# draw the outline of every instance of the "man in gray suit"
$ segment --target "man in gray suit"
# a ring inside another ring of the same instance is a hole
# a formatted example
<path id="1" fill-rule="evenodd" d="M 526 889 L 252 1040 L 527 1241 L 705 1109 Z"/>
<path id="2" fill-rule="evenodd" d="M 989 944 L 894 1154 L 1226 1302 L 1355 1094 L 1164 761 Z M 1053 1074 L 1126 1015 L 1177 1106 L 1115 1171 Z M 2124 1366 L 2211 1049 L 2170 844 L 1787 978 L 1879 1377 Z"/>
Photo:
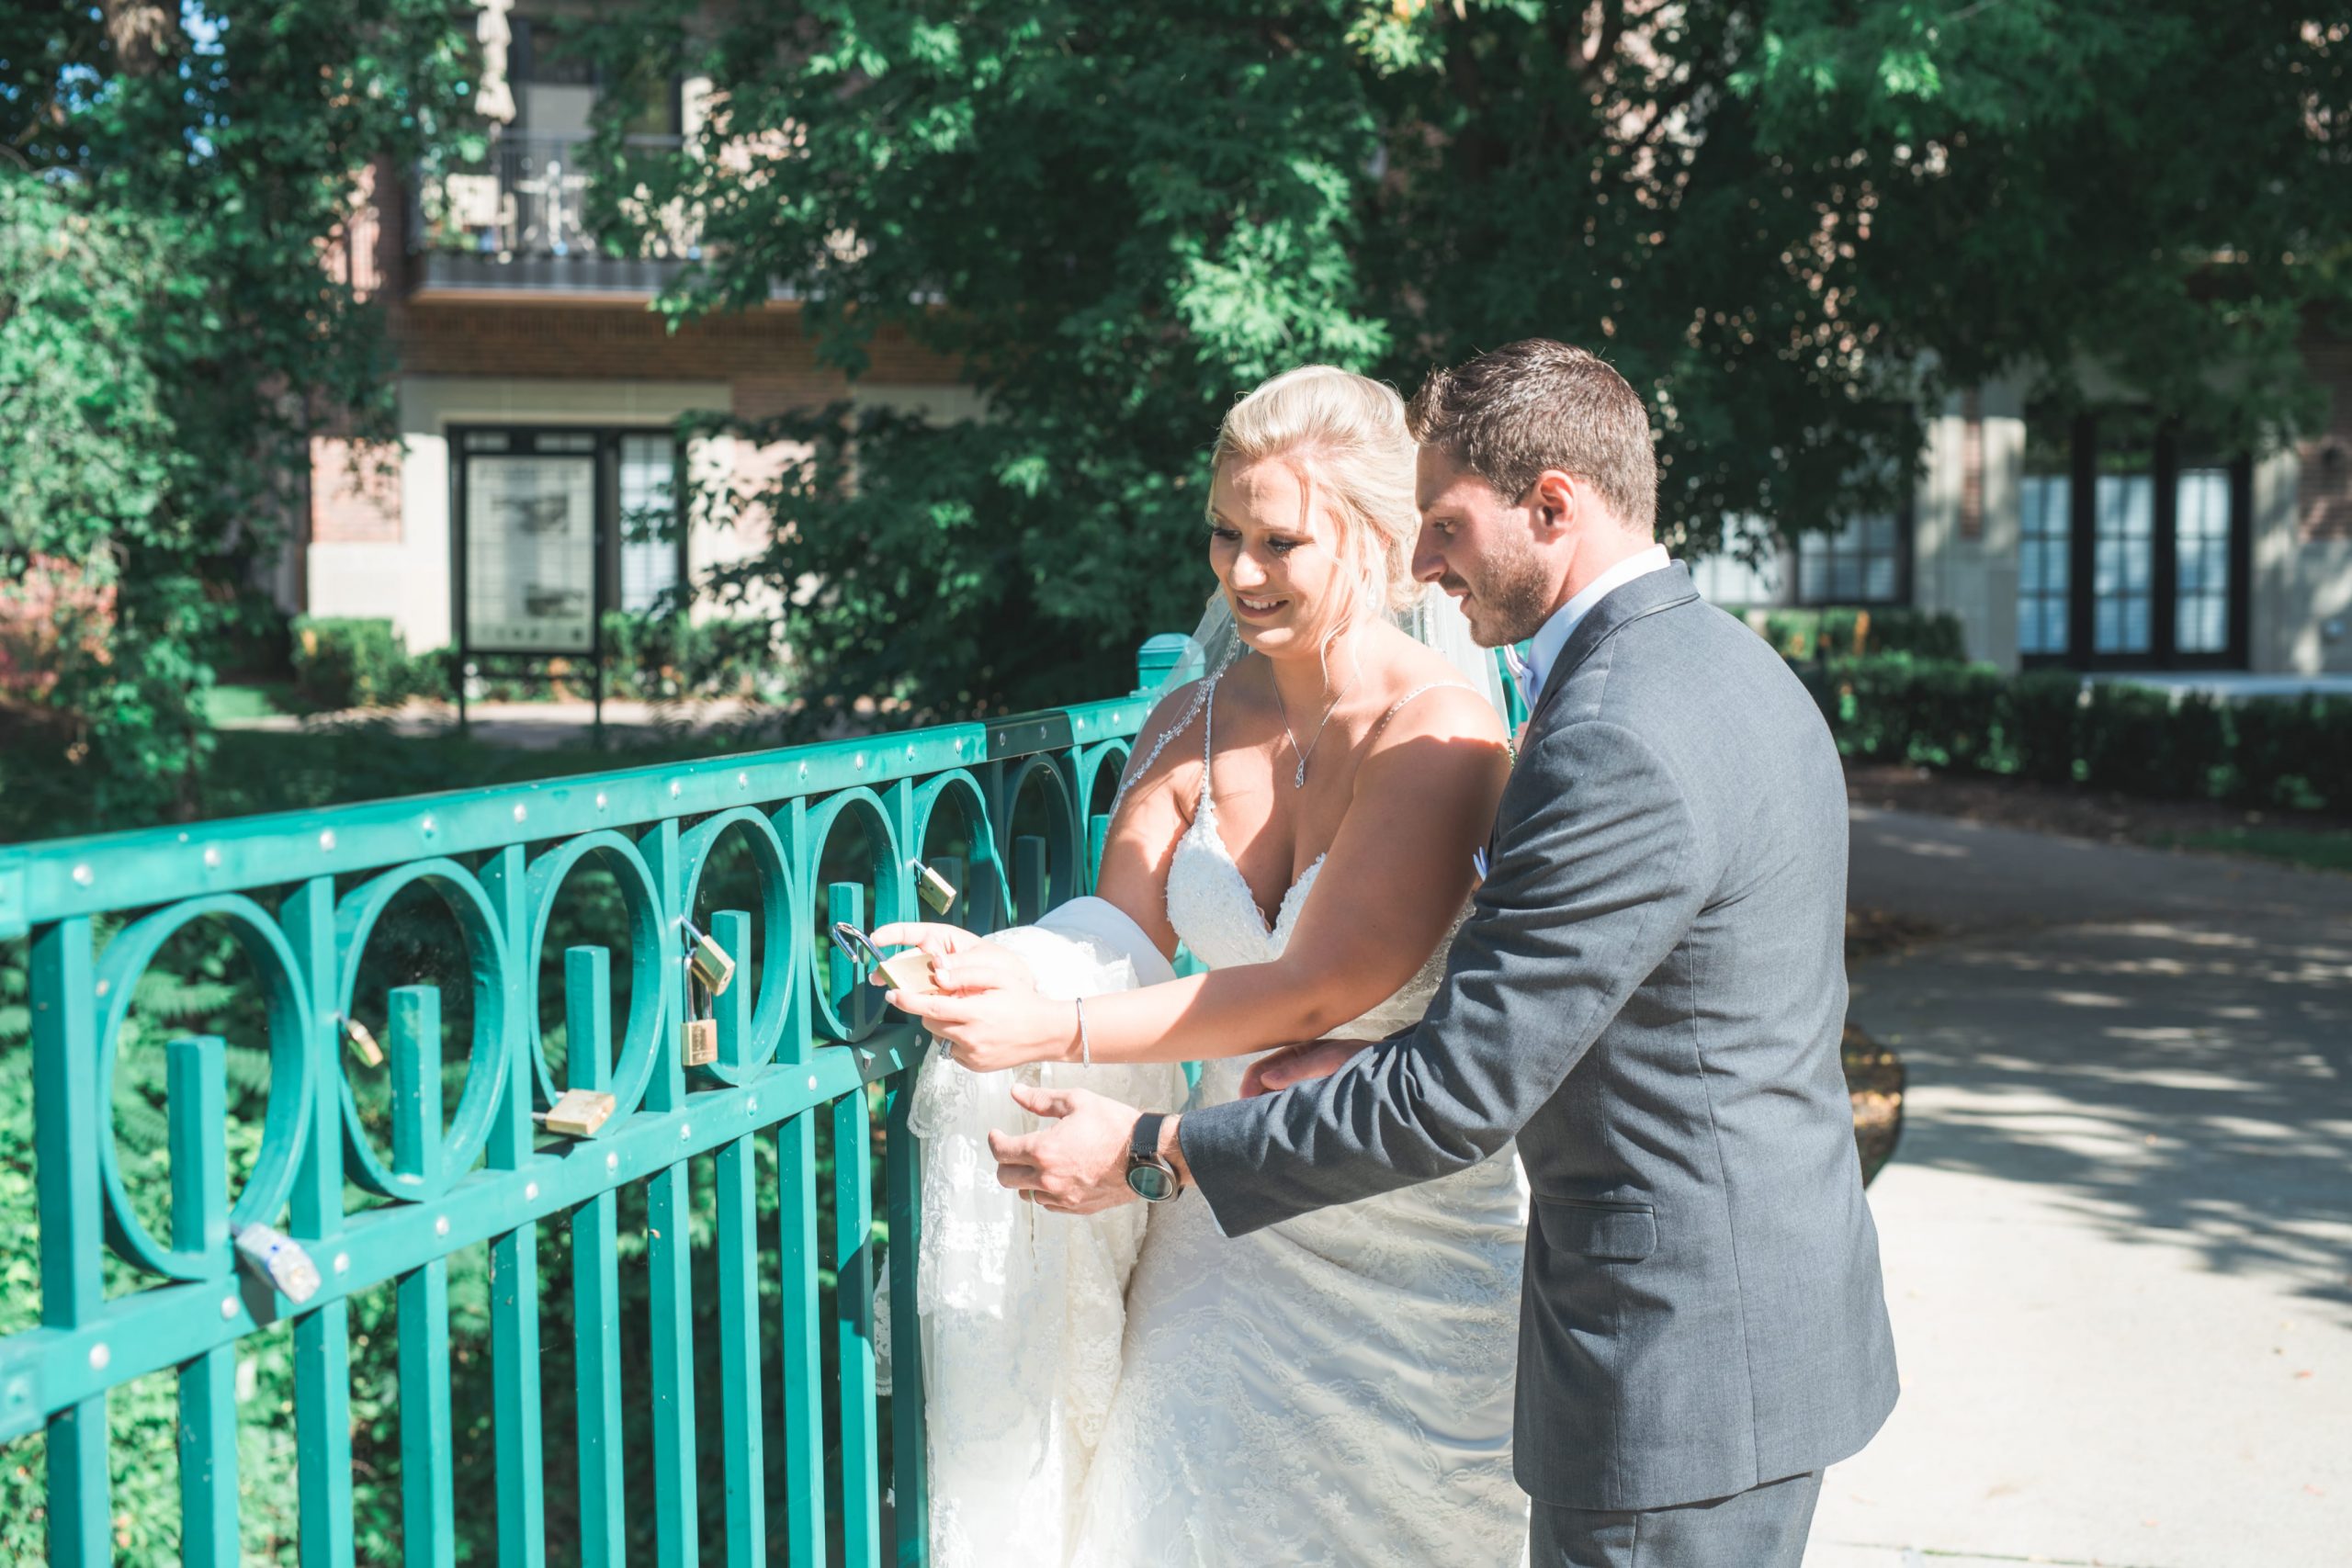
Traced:
<path id="1" fill-rule="evenodd" d="M 1057 1126 L 997 1144 L 1004 1180 L 1073 1213 L 1198 1188 L 1228 1236 L 1468 1167 L 1516 1137 L 1534 1196 L 1525 1266 L 1514 1449 L 1537 1568 L 1798 1568 L 1824 1467 L 1859 1450 L 1884 1420 L 1897 1393 L 1894 1353 L 1839 1062 L 1848 829 L 1841 768 L 1818 711 L 1782 661 L 1752 632 L 1705 603 L 1654 541 L 1657 479 L 1645 409 L 1622 377 L 1581 349 L 1530 339 L 1433 377 L 1412 404 L 1423 519 L 1416 570 L 1457 594 L 1482 645 L 1532 639 L 1532 705 L 1473 912 L 1453 943 L 1444 985 L 1420 1024 L 1375 1045 L 1317 1043 L 1259 1065 L 1261 1083 L 1298 1087 L 1161 1120 L 1080 1091 L 1056 1097 Z"/>

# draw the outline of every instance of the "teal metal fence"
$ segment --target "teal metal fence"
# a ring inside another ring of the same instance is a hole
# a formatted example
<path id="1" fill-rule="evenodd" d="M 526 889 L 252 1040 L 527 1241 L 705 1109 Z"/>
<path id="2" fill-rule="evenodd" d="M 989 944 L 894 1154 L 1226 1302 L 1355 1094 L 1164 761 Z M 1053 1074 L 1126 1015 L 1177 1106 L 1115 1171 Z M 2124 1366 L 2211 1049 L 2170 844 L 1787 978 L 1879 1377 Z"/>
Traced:
<path id="1" fill-rule="evenodd" d="M 1100 855 L 1107 798 L 1154 693 L 1182 669 L 1189 644 L 1159 637 L 1143 650 L 1136 696 L 1035 715 L 600 775 L 0 849 L 0 942 L 28 938 L 40 1324 L 0 1339 L 0 1444 L 46 1431 L 49 1558 L 61 1565 L 110 1562 L 108 1393 L 149 1374 L 176 1375 L 182 1551 L 191 1564 L 239 1560 L 238 1422 L 290 1418 L 240 1408 L 234 1383 L 240 1340 L 290 1322 L 301 1562 L 354 1563 L 351 1300 L 379 1286 L 395 1292 L 400 1545 L 412 1564 L 456 1561 L 452 1377 L 490 1380 L 498 1562 L 538 1565 L 549 1557 L 540 1309 L 543 1227 L 569 1231 L 575 1431 L 567 1434 L 582 1562 L 623 1562 L 649 1509 L 660 1563 L 761 1563 L 779 1533 L 792 1565 L 925 1561 L 922 1370 L 915 1351 L 916 1144 L 902 1130 L 921 1037 L 869 1003 L 874 993 L 819 934 L 832 920 L 920 919 L 915 883 L 945 807 L 967 827 L 959 861 L 929 860 L 961 892 L 955 918 L 985 931 L 1086 890 Z M 201 921 L 232 931 L 266 999 L 266 1111 L 240 1188 L 230 1190 L 225 1045 L 217 1036 L 165 1043 L 169 1221 L 159 1235 L 114 1133 L 119 1042 L 141 977 L 176 934 Z M 437 897 L 462 932 L 472 1032 L 461 1087 L 444 1096 L 440 989 L 414 984 L 361 996 L 362 958 L 389 906 L 420 887 Z M 721 844 L 757 868 L 757 908 L 717 911 L 707 923 L 741 976 L 716 998 L 717 1061 L 689 1067 L 679 1037 L 689 998 L 680 936 Z M 626 1008 L 616 1008 L 609 946 L 545 950 L 568 876 L 586 865 L 610 874 L 627 911 Z M 646 1387 L 623 1386 L 618 1200 L 644 1204 Z M 875 1393 L 872 1103 L 878 1085 L 896 1366 L 893 1395 Z M 489 1248 L 489 1364 L 451 1365 L 450 1258 L 469 1247 Z M 257 1224 L 288 1234 L 316 1267 L 317 1289 L 299 1303 L 237 1256 Z M 362 1004 L 388 1021 L 388 1128 L 363 1118 L 350 1076 Z M 552 1136 L 533 1119 L 571 1088 L 610 1092 L 617 1109 L 588 1137 Z M 696 1410 L 695 1292 L 717 1291 L 719 1410 Z M 689 1171 L 707 1156 L 717 1195 L 705 1247 L 695 1247 Z M 562 1078 L 550 1063 L 540 974 L 561 971 Z M 862 877 L 820 879 L 836 840 L 866 846 Z M 623 1400 L 650 1402 L 650 1445 L 623 1453 Z M 763 1321 L 761 1269 L 781 1269 L 782 1312 Z M 831 1134 L 831 1191 L 820 1191 L 820 1124 Z M 774 1142 L 774 1194 L 759 1192 L 763 1139 Z M 831 1215 L 831 1256 L 820 1256 L 820 1205 Z"/>

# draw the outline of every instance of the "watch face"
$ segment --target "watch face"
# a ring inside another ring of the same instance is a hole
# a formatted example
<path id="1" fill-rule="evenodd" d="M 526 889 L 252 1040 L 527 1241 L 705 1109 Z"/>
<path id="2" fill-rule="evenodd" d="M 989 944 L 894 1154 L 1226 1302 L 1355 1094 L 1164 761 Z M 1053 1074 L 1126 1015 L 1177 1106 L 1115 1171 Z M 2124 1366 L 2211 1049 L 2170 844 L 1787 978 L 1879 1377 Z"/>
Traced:
<path id="1" fill-rule="evenodd" d="M 1126 1174 L 1126 1181 L 1131 1190 L 1146 1201 L 1155 1202 L 1163 1201 L 1174 1196 L 1178 1188 L 1172 1171 L 1155 1165 L 1138 1163 L 1131 1166 Z"/>

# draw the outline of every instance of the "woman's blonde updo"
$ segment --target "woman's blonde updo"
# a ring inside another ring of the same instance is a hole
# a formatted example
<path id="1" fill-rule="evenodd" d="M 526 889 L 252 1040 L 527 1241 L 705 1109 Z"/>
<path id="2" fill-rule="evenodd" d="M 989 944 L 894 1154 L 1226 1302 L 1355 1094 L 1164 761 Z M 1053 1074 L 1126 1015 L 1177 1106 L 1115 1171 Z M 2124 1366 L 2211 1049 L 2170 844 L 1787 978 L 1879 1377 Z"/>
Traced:
<path id="1" fill-rule="evenodd" d="M 1395 613 L 1417 604 L 1422 590 L 1411 573 L 1411 556 L 1419 524 L 1416 497 L 1416 444 L 1408 428 L 1404 400 L 1382 382 L 1332 367 L 1316 365 L 1293 369 L 1268 380 L 1234 404 L 1220 426 L 1213 457 L 1213 472 L 1269 459 L 1281 461 L 1295 471 L 1309 503 L 1321 499 L 1337 525 L 1336 551 L 1343 567 L 1357 580 L 1366 611 Z"/>

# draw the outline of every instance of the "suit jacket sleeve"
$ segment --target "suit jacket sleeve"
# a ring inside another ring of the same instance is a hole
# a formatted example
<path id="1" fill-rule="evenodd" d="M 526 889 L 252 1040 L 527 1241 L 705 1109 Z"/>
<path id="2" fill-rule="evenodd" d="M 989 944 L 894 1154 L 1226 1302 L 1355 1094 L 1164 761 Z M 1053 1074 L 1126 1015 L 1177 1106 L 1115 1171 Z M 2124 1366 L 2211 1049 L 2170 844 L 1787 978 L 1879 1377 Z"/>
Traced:
<path id="1" fill-rule="evenodd" d="M 1627 728 L 1589 720 L 1540 733 L 1504 798 L 1505 826 L 1491 869 L 1451 951 L 1445 981 L 1422 1022 L 1364 1051 L 1335 1075 L 1281 1093 L 1187 1111 L 1178 1134 L 1193 1177 L 1225 1234 L 1235 1236 L 1308 1212 L 1453 1173 L 1499 1150 L 1554 1093 L 1637 987 L 1681 940 L 1705 893 L 1698 869 L 1706 857 L 1685 793 L 1660 757 Z"/>

